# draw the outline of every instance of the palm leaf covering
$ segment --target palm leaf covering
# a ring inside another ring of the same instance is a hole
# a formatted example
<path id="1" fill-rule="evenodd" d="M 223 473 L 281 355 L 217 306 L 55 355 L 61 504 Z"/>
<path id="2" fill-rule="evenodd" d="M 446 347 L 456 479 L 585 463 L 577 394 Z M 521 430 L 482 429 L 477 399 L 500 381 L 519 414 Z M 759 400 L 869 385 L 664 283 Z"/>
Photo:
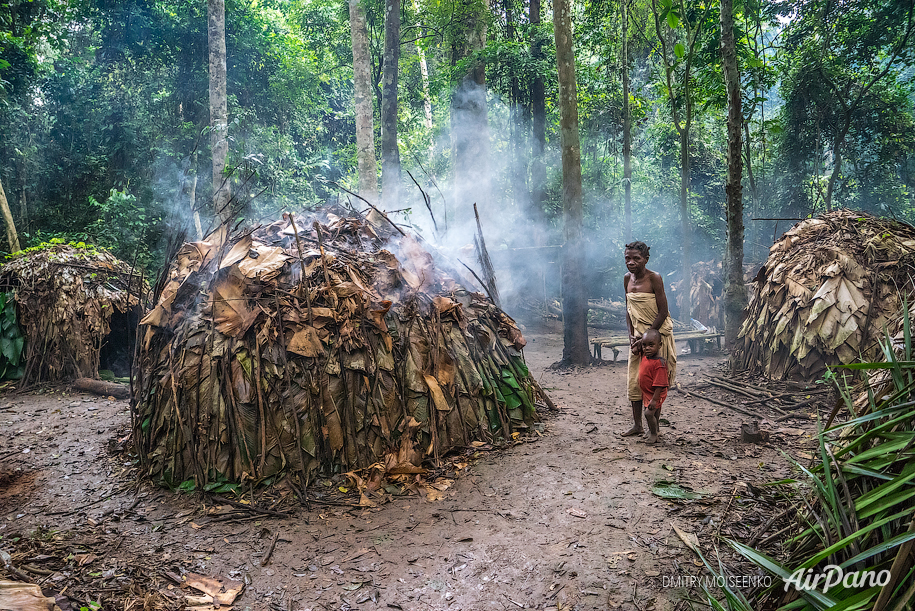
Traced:
<path id="1" fill-rule="evenodd" d="M 806 520 L 798 525 L 798 534 L 785 542 L 783 551 L 791 561 L 785 565 L 762 553 L 737 542 L 730 543 L 742 554 L 782 579 L 803 578 L 824 572 L 828 564 L 843 568 L 843 583 L 834 584 L 839 575 L 834 568 L 833 585 L 827 589 L 822 578 L 818 587 L 801 592 L 792 586 L 786 590 L 780 586 L 767 594 L 766 608 L 774 606 L 796 609 L 909 609 L 915 600 L 915 405 L 915 363 L 912 359 L 911 321 L 915 315 L 915 308 L 897 320 L 898 331 L 880 343 L 882 362 L 858 363 L 846 367 L 869 371 L 866 387 L 856 400 L 840 380 L 840 393 L 853 419 L 820 434 L 820 454 L 814 465 L 807 468 L 795 463 L 801 475 L 798 503 Z M 879 571 L 886 571 L 884 579 L 874 584 Z M 862 584 L 858 580 L 866 570 L 871 573 Z M 858 570 L 857 577 L 845 578 Z"/>
<path id="2" fill-rule="evenodd" d="M 303 224 L 292 217 L 230 237 L 221 248 L 217 240 L 184 244 L 157 288 L 156 306 L 143 321 L 134 431 L 141 459 L 153 478 L 168 482 L 261 481 L 286 471 L 306 482 L 317 471 L 351 470 L 381 463 L 389 472 L 414 472 L 423 460 L 478 441 L 507 440 L 537 419 L 534 402 L 539 391 L 519 352 L 526 343 L 514 322 L 481 294 L 469 292 L 411 235 L 386 237 L 368 221 L 325 213 L 321 220 Z"/>
<path id="3" fill-rule="evenodd" d="M 898 316 L 904 295 L 912 295 L 915 266 L 915 227 L 849 210 L 839 210 L 800 222 L 771 247 L 768 259 L 756 278 L 756 291 L 746 311 L 746 317 L 739 334 L 734 356 L 737 367 L 780 379 L 795 377 L 811 380 L 822 374 L 829 365 L 852 363 L 860 357 L 866 360 L 875 358 L 880 351 L 876 341 L 886 324 Z"/>
<path id="4" fill-rule="evenodd" d="M 24 386 L 45 382 L 56 382 L 81 378 L 98 378 L 101 348 L 111 330 L 110 323 L 115 310 L 123 314 L 133 309 L 139 315 L 140 276 L 132 273 L 131 266 L 104 250 L 82 243 L 47 243 L 12 255 L 0 270 L 0 292 L 13 291 L 18 309 L 18 320 L 25 334 L 24 370 L 22 380 Z"/>

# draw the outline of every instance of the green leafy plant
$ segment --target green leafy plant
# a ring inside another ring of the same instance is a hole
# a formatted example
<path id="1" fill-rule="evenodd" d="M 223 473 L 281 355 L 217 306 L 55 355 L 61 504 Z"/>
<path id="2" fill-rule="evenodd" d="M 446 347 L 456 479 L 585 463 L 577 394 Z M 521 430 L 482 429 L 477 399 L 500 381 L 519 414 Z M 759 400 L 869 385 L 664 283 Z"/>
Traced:
<path id="1" fill-rule="evenodd" d="M 877 583 L 843 579 L 832 587 L 825 586 L 825 581 L 784 594 L 776 587 L 779 607 L 795 609 L 908 609 L 915 598 L 915 569 L 907 560 L 915 540 L 915 384 L 915 368 L 910 323 L 907 315 L 903 321 L 901 348 L 888 333 L 881 345 L 885 361 L 845 365 L 845 369 L 881 371 L 886 373 L 872 378 L 867 391 L 867 404 L 856 409 L 852 394 L 842 378 L 833 378 L 842 399 L 855 418 L 827 430 L 819 429 L 819 455 L 816 465 L 805 467 L 786 455 L 803 476 L 808 486 L 797 491 L 800 500 L 806 508 L 807 527 L 785 543 L 793 561 L 790 567 L 759 551 L 735 541 L 728 542 L 739 553 L 771 574 L 797 586 L 801 578 L 839 571 L 844 576 L 883 573 L 886 582 Z"/>
<path id="2" fill-rule="evenodd" d="M 0 379 L 20 379 L 25 371 L 21 363 L 25 339 L 18 324 L 16 304 L 13 293 L 0 293 Z"/>

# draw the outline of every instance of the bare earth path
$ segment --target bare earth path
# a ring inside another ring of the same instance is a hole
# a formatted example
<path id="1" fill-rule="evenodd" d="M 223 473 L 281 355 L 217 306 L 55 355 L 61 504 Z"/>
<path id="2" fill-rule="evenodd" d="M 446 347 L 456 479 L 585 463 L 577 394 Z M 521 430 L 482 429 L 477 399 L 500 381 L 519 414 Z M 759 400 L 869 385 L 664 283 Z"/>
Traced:
<path id="1" fill-rule="evenodd" d="M 437 610 L 580 609 L 674 609 L 685 590 L 665 586 L 665 578 L 699 574 L 692 555 L 672 530 L 671 523 L 704 539 L 746 518 L 749 511 L 729 497 L 746 493 L 746 483 L 758 485 L 789 474 L 777 447 L 796 453 L 812 441 L 796 427 L 773 435 L 772 443 L 758 446 L 739 441 L 739 425 L 750 418 L 672 391 L 662 414 L 672 425 L 662 428 L 663 443 L 656 447 L 617 435 L 629 426 L 624 363 L 559 373 L 546 368 L 561 356 L 561 336 L 528 333 L 527 362 L 561 410 L 546 417 L 543 436 L 500 452 L 482 453 L 434 503 L 411 494 L 374 509 L 312 505 L 312 512 L 299 507 L 292 518 L 259 517 L 219 522 L 211 514 L 213 502 L 195 495 L 165 492 L 144 484 L 135 493 L 125 455 L 108 451 L 130 429 L 127 402 L 74 394 L 10 395 L 0 398 L 0 548 L 12 553 L 40 526 L 63 533 L 43 536 L 70 556 L 28 561 L 26 571 L 50 593 L 88 569 L 104 586 L 75 595 L 80 602 L 101 600 L 105 609 L 127 608 L 124 600 L 140 601 L 151 591 L 176 607 L 184 592 L 165 577 L 186 572 L 248 580 L 249 584 L 233 607 L 240 610 L 369 609 Z M 706 497 L 680 506 L 650 493 L 650 486 L 658 480 L 682 482 Z M 721 363 L 721 357 L 685 356 L 680 363 L 681 383 Z M 277 541 L 267 566 L 260 565 L 275 536 Z"/>

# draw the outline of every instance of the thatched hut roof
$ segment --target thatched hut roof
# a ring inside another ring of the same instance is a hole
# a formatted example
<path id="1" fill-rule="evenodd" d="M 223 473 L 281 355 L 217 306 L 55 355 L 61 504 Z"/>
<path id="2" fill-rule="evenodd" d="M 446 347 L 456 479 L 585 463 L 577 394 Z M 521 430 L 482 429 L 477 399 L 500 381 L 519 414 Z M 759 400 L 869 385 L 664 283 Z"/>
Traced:
<path id="1" fill-rule="evenodd" d="M 912 296 L 915 267 L 915 226 L 849 210 L 839 210 L 800 222 L 771 247 L 769 258 L 756 277 L 756 291 L 747 309 L 734 356 L 737 366 L 775 378 L 800 377 L 810 380 L 820 376 L 829 365 L 850 363 L 860 358 L 873 359 L 878 349 L 876 341 L 886 323 L 898 317 L 905 295 Z"/>
<path id="2" fill-rule="evenodd" d="M 321 222 L 287 217 L 267 226 L 235 234 L 220 247 L 221 239 L 184 244 L 157 288 L 156 308 L 142 321 L 139 390 L 135 403 L 135 436 L 141 459 L 152 478 L 174 484 L 192 479 L 201 486 L 218 481 L 264 480 L 286 471 L 306 482 L 315 471 L 351 470 L 381 463 L 391 472 L 416 472 L 422 462 L 477 440 L 507 439 L 537 418 L 534 406 L 536 383 L 530 377 L 520 352 L 525 343 L 515 323 L 483 296 L 459 285 L 457 273 L 435 258 L 420 240 L 410 235 L 388 237 L 364 219 L 321 214 Z"/>
<path id="3" fill-rule="evenodd" d="M 129 331 L 128 313 L 138 319 L 140 314 L 139 299 L 141 279 L 137 274 L 132 275 L 131 267 L 104 250 L 81 242 L 68 244 L 58 243 L 45 244 L 10 256 L 0 269 L 0 292 L 14 291 L 18 310 L 18 320 L 26 337 L 23 384 L 66 381 L 78 378 L 97 378 L 102 355 L 112 334 L 112 319 L 124 317 L 116 330 L 118 343 L 126 345 Z"/>

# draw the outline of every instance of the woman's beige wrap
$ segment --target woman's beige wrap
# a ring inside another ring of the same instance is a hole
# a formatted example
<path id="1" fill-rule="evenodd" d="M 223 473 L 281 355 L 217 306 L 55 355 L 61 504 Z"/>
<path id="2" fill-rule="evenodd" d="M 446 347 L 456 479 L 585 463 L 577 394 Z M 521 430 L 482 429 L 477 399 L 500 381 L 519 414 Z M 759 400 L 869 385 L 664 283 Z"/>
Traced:
<path id="1" fill-rule="evenodd" d="M 658 313 L 655 293 L 626 293 L 627 311 L 633 326 L 634 333 L 640 337 L 651 326 Z M 669 315 L 658 330 L 661 335 L 661 344 L 659 355 L 666 360 L 669 377 L 669 383 L 672 388 L 675 384 L 676 362 L 676 347 L 672 331 L 674 326 L 672 320 Z M 630 350 L 628 365 L 628 397 L 630 401 L 642 401 L 642 395 L 638 381 L 640 355 L 633 354 Z"/>

